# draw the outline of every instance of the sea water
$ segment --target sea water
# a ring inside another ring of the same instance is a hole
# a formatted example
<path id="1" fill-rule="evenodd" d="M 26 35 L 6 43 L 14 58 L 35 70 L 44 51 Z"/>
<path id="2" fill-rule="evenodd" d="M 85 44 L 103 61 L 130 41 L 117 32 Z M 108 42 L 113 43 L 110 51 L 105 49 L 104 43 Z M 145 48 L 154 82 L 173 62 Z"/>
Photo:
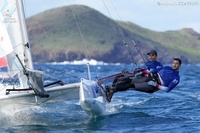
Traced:
<path id="1" fill-rule="evenodd" d="M 34 105 L 23 107 L 20 105 L 16 105 L 14 102 L 0 107 L 0 133 L 46 133 L 87 132 L 96 132 L 122 133 L 145 132 L 150 133 L 154 132 L 157 133 L 164 132 L 189 133 L 187 132 L 195 133 L 200 132 L 200 66 L 196 65 L 182 65 L 180 72 L 181 80 L 178 86 L 169 93 L 159 91 L 153 94 L 149 94 L 133 91 L 119 92 L 114 95 L 111 103 L 107 104 L 106 114 L 98 117 L 90 117 L 81 109 L 78 99 L 48 104 L 44 104 L 39 106 Z M 76 65 L 63 63 L 63 64 L 54 63 L 52 64 L 35 64 L 35 67 L 41 68 L 46 73 L 64 81 L 66 83 L 75 82 L 79 81 L 81 77 L 87 78 L 87 69 L 85 65 Z M 95 79 L 108 76 L 122 71 L 123 70 L 130 70 L 137 66 L 125 64 L 97 64 L 90 67 L 92 78 Z M 48 77 L 44 80 L 51 80 Z"/>

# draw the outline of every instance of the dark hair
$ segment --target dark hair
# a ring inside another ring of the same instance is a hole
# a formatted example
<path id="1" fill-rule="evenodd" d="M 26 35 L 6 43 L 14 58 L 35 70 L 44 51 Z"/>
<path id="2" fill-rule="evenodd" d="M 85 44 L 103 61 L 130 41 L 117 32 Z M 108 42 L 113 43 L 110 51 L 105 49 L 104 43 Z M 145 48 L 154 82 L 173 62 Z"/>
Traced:
<path id="1" fill-rule="evenodd" d="M 182 62 L 180 58 L 174 58 L 174 60 L 178 61 L 181 66 Z"/>

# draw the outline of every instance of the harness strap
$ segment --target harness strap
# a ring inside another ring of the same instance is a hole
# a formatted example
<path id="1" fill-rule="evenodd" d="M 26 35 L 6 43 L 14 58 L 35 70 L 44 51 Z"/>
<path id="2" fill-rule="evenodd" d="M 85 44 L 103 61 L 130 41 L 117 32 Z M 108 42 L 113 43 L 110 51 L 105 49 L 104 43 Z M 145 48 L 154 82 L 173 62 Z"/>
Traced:
<path id="1" fill-rule="evenodd" d="M 157 73 L 151 73 L 149 74 L 152 80 L 155 81 L 159 84 L 161 84 L 161 82 Z"/>

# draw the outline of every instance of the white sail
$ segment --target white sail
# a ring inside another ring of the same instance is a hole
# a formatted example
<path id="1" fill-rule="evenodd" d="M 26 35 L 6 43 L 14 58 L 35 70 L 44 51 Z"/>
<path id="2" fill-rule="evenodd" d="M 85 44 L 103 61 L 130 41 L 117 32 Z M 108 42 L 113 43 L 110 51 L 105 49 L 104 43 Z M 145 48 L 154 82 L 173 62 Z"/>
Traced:
<path id="1" fill-rule="evenodd" d="M 1 0 L 0 4 L 0 8 L 2 19 L 2 24 L 4 24 L 6 26 L 6 30 L 10 38 L 11 43 L 13 48 L 13 52 L 10 54 L 6 56 L 7 60 L 8 67 L 9 73 L 11 77 L 15 76 L 17 73 L 20 80 L 20 83 L 22 87 L 27 87 L 27 78 L 25 75 L 18 73 L 21 71 L 23 71 L 23 69 L 22 65 L 26 67 L 26 68 L 33 69 L 33 66 L 30 52 L 26 26 L 25 22 L 25 18 L 23 8 L 23 4 L 21 0 Z M 19 59 L 15 56 L 18 55 Z M 20 59 L 21 63 L 19 61 Z"/>
<path id="2" fill-rule="evenodd" d="M 29 47 L 27 46 L 28 42 L 28 40 L 25 22 L 25 18 L 23 12 L 22 4 L 21 1 L 17 0 L 1 0 L 0 7 L 1 14 L 2 18 L 2 23 L 5 24 L 9 37 L 10 35 L 10 40 L 12 44 L 12 46 L 14 50 L 12 53 L 7 56 L 6 55 L 8 66 L 9 72 L 11 76 L 13 76 L 17 74 L 21 69 L 22 71 L 22 66 L 19 61 L 16 57 L 16 53 L 18 55 L 23 65 L 31 69 L 33 68 L 33 65 L 32 65 Z"/>
<path id="3" fill-rule="evenodd" d="M 43 80 L 43 73 L 40 71 L 34 70 L 33 67 L 30 51 L 27 31 L 24 13 L 22 0 L 0 0 L 0 13 L 1 17 L 0 23 L 5 30 L 5 32 L 1 31 L 4 39 L 4 33 L 8 32 L 7 33 L 10 41 L 12 45 L 13 51 L 9 54 L 2 54 L 1 61 L 5 61 L 0 63 L 1 66 L 5 66 L 7 61 L 7 66 L 9 71 L 10 77 L 14 77 L 15 80 L 17 74 L 21 86 L 15 85 L 10 86 L 6 84 L 0 84 L 0 105 L 9 102 L 15 102 L 21 104 L 34 103 L 40 104 L 49 102 L 62 101 L 79 98 L 78 93 L 80 82 L 77 83 L 65 84 L 60 80 L 44 85 Z M 56 86 L 57 83 L 61 86 Z M 9 44 L 5 43 L 7 45 Z M 1 48 L 0 51 L 1 54 Z M 6 56 L 6 61 L 5 59 Z"/>
<path id="4" fill-rule="evenodd" d="M 10 53 L 14 50 L 13 49 L 9 36 L 4 23 L 0 23 L 0 52 L 1 50 L 0 54 L 0 58 L 1 58 Z M 2 16 L 0 13 L 0 21 L 2 21 Z"/>

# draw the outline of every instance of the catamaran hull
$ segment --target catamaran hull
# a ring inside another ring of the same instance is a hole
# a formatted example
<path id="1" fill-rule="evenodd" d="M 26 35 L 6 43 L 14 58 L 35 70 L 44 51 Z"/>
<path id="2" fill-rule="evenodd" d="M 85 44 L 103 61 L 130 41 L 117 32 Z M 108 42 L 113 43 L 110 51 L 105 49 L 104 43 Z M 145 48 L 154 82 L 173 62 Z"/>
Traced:
<path id="1" fill-rule="evenodd" d="M 103 99 L 87 99 L 85 100 L 80 102 L 82 108 L 86 113 L 87 114 L 91 116 L 97 116 L 105 114 L 106 106 L 105 108 L 105 103 L 102 102 Z"/>
<path id="2" fill-rule="evenodd" d="M 49 95 L 49 97 L 47 98 L 40 98 L 40 97 L 35 95 L 34 91 L 31 90 L 27 91 L 12 91 L 8 94 L 3 94 L 1 93 L 5 93 L 5 91 L 0 93 L 2 94 L 0 97 L 0 105 L 5 104 L 14 103 L 19 104 L 30 105 L 35 104 L 51 103 L 49 102 L 65 101 L 74 99 L 78 99 L 79 97 L 79 91 L 80 83 L 74 83 L 72 84 L 65 85 L 61 86 L 58 86 L 50 88 L 46 88 L 45 90 Z"/>
<path id="3" fill-rule="evenodd" d="M 106 102 L 104 96 L 100 93 L 100 89 L 97 83 L 94 81 L 83 79 L 81 79 L 80 90 L 79 94 L 80 96 L 80 104 L 83 110 L 89 115 L 93 116 L 97 116 L 105 114 L 106 108 Z"/>
<path id="4" fill-rule="evenodd" d="M 12 87 L 6 87 L 2 84 L 0 84 L 0 105 L 9 103 L 24 104 L 39 104 L 57 101 L 63 101 L 72 99 L 79 98 L 79 88 L 80 84 L 78 83 L 70 84 L 58 87 L 53 87 L 49 88 L 42 86 L 44 85 L 43 78 L 43 72 L 38 70 L 34 70 L 32 60 L 29 40 L 28 37 L 26 24 L 23 4 L 23 0 L 1 0 L 0 5 L 0 43 L 1 41 L 0 48 L 0 58 L 3 58 L 4 63 L 1 62 L 1 66 L 7 66 L 8 73 L 11 78 L 11 81 L 14 81 L 12 77 L 17 78 L 19 81 L 20 87 L 13 90 Z M 25 88 L 31 88 L 34 90 L 28 90 Z M 40 98 L 39 96 L 44 97 L 46 98 Z"/>

